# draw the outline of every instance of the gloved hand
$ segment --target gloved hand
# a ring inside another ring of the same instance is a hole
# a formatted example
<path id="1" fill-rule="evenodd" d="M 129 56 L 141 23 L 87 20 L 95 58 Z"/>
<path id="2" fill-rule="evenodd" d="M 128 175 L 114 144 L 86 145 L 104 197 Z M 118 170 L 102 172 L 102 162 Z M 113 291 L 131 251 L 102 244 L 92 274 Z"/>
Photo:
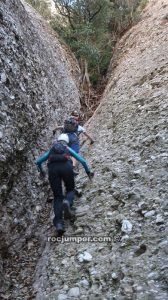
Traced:
<path id="1" fill-rule="evenodd" d="M 87 171 L 87 174 L 90 180 L 94 177 L 94 172 L 89 171 L 88 173 Z"/>
<path id="2" fill-rule="evenodd" d="M 53 130 L 53 135 L 55 135 L 56 131 L 57 130 Z"/>
<path id="3" fill-rule="evenodd" d="M 94 142 L 94 140 L 91 140 L 90 144 L 91 146 Z"/>

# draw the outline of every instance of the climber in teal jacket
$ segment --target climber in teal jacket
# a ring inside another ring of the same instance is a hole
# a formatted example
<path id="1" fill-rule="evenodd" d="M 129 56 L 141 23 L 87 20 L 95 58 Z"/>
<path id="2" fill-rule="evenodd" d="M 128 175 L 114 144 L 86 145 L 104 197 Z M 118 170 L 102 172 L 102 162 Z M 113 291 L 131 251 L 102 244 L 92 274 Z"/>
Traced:
<path id="1" fill-rule="evenodd" d="M 63 214 L 64 211 L 64 219 L 72 218 L 74 214 L 71 208 L 73 203 L 74 197 L 74 192 L 75 188 L 73 167 L 72 162 L 70 158 L 72 156 L 80 162 L 83 166 L 87 174 L 90 179 L 94 176 L 93 172 L 91 172 L 89 167 L 86 162 L 82 157 L 69 147 L 67 145 L 69 142 L 69 138 L 67 134 L 62 134 L 58 137 L 58 141 L 52 146 L 50 150 L 46 152 L 35 161 L 41 174 L 44 175 L 42 167 L 42 163 L 48 160 L 48 172 L 50 185 L 53 192 L 54 198 L 54 210 L 55 216 L 53 222 L 59 236 L 63 234 L 64 230 Z M 62 187 L 62 181 L 64 182 L 66 190 L 66 194 L 64 198 Z"/>
<path id="2" fill-rule="evenodd" d="M 92 176 L 92 172 L 90 172 L 90 170 L 89 166 L 88 166 L 86 161 L 83 157 L 78 154 L 72 149 L 70 147 L 66 146 L 67 149 L 69 153 L 70 154 L 68 155 L 73 157 L 80 162 L 83 166 L 89 178 L 93 177 Z M 37 163 L 38 168 L 42 175 L 44 175 L 44 173 L 42 167 L 42 163 L 46 161 L 47 159 L 48 161 L 49 156 L 50 150 L 46 152 L 36 160 L 36 165 Z M 61 136 L 64 134 L 59 135 Z M 70 159 L 69 157 L 68 159 Z"/>

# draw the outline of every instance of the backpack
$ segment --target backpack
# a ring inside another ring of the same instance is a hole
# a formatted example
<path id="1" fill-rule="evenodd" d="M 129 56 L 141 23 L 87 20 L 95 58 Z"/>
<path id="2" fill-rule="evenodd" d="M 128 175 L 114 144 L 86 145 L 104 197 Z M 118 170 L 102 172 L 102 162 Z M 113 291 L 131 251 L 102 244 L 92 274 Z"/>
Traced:
<path id="1" fill-rule="evenodd" d="M 68 133 L 77 132 L 78 128 L 78 122 L 72 117 L 69 118 L 64 121 L 64 126 L 63 131 L 64 133 Z"/>
<path id="2" fill-rule="evenodd" d="M 79 138 L 77 134 L 78 133 L 72 132 L 68 133 L 67 134 L 69 138 L 69 141 L 68 146 L 70 147 L 75 144 L 77 144 L 78 146 L 79 142 Z"/>
<path id="3" fill-rule="evenodd" d="M 60 143 L 55 143 L 52 147 L 49 152 L 48 162 L 50 163 L 51 162 L 66 161 L 71 158 L 70 157 L 69 152 L 66 146 Z"/>

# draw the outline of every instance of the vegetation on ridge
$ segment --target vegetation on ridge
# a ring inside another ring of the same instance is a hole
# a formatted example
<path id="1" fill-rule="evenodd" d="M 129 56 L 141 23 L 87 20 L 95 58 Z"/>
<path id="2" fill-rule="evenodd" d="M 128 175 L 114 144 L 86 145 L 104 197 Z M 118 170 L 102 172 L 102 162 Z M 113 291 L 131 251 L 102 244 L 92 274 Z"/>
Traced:
<path id="1" fill-rule="evenodd" d="M 81 86 L 82 92 L 86 95 L 85 99 L 92 99 L 93 89 L 97 91 L 100 89 L 103 84 L 113 52 L 113 50 L 118 39 L 126 30 L 136 23 L 139 18 L 140 13 L 147 3 L 147 0 L 67 0 L 53 0 L 56 8 L 56 13 L 52 15 L 49 11 L 49 5 L 47 4 L 47 0 L 26 0 L 30 3 L 49 21 L 51 26 L 59 35 L 61 40 L 69 46 L 77 58 L 82 71 Z M 88 106 L 88 110 L 94 110 L 94 105 L 89 105 L 85 100 L 85 106 Z"/>

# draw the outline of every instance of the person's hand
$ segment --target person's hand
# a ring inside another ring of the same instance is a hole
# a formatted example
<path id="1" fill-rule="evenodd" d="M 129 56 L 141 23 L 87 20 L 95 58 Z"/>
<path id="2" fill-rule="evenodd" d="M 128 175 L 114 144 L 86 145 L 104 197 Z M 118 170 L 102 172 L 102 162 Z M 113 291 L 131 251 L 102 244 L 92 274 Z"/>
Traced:
<path id="1" fill-rule="evenodd" d="M 57 130 L 53 130 L 53 135 L 55 135 L 56 131 Z"/>
<path id="2" fill-rule="evenodd" d="M 94 177 L 94 172 L 89 171 L 88 173 L 87 171 L 87 174 L 90 180 Z"/>
<path id="3" fill-rule="evenodd" d="M 94 140 L 91 140 L 90 144 L 91 146 L 94 142 Z"/>

